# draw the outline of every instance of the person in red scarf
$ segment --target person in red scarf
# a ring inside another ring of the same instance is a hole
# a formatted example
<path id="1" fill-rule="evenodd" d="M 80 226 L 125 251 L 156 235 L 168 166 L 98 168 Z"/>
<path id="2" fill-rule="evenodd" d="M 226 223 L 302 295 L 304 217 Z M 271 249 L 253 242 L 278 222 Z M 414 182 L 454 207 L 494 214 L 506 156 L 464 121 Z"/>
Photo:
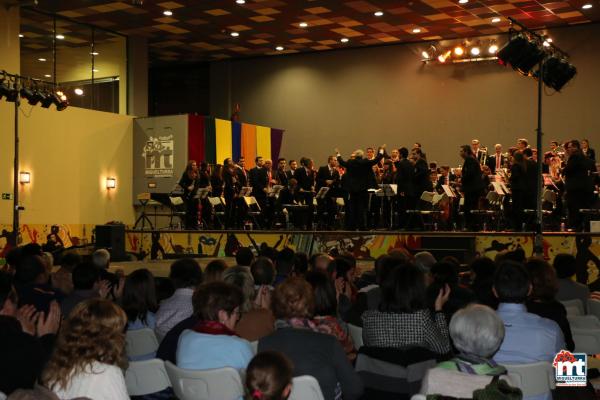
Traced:
<path id="1" fill-rule="evenodd" d="M 178 367 L 186 369 L 199 370 L 231 367 L 240 370 L 246 368 L 254 354 L 251 346 L 248 341 L 237 336 L 234 330 L 240 316 L 240 307 L 244 300 L 242 292 L 238 287 L 222 282 L 212 282 L 200 286 L 193 295 L 192 302 L 201 319 L 192 330 L 185 330 L 180 337 L 176 357 Z"/>

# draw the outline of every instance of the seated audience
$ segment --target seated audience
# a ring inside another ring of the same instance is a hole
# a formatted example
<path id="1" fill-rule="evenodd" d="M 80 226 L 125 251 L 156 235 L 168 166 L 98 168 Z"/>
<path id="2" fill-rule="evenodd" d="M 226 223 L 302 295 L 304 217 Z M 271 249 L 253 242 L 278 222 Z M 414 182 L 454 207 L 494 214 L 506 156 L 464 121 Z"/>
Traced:
<path id="1" fill-rule="evenodd" d="M 464 288 L 459 285 L 459 271 L 455 264 L 447 262 L 438 262 L 431 267 L 430 272 L 432 283 L 427 287 L 428 301 L 429 305 L 433 308 L 435 301 L 440 290 L 447 286 L 450 288 L 450 295 L 442 310 L 448 322 L 456 311 L 475 301 L 475 296 L 471 290 Z"/>
<path id="2" fill-rule="evenodd" d="M 243 301 L 240 307 L 240 313 L 241 317 L 235 328 L 235 332 L 241 337 L 249 341 L 255 341 L 273 332 L 275 319 L 270 309 L 260 306 L 255 303 L 256 294 L 253 277 L 246 267 L 233 267 L 226 270 L 223 276 L 223 281 L 236 286 L 241 289 L 243 296 Z"/>
<path id="3" fill-rule="evenodd" d="M 100 276 L 99 271 L 92 263 L 82 263 L 74 268 L 72 275 L 74 291 L 62 301 L 61 306 L 62 314 L 67 318 L 71 311 L 79 303 L 91 298 L 100 297 Z M 104 291 L 108 290 L 106 286 L 106 282 L 103 282 Z"/>
<path id="4" fill-rule="evenodd" d="M 54 351 L 42 374 L 41 383 L 58 395 L 60 399 L 71 399 L 77 397 L 92 396 L 94 400 L 129 400 L 123 372 L 126 367 L 125 342 L 125 327 L 127 320 L 125 313 L 121 308 L 108 300 L 100 299 L 89 299 L 75 306 L 68 318 L 64 322 L 56 343 Z"/>
<path id="5" fill-rule="evenodd" d="M 60 290 L 63 294 L 68 295 L 73 291 L 72 272 L 75 267 L 82 262 L 82 258 L 78 253 L 68 252 L 61 257 L 61 265 L 59 269 L 51 275 L 51 281 L 52 287 Z"/>
<path id="6" fill-rule="evenodd" d="M 240 370 L 245 369 L 253 356 L 253 351 L 249 342 L 237 336 L 235 332 L 235 327 L 240 316 L 240 309 L 244 299 L 242 291 L 236 286 L 222 282 L 212 282 L 199 287 L 194 294 L 193 298 L 194 308 L 199 310 L 201 320 L 196 324 L 192 330 L 186 330 L 181 334 L 177 348 L 177 364 L 180 368 L 197 370 L 212 369 L 230 367 Z"/>
<path id="7" fill-rule="evenodd" d="M 285 400 L 289 397 L 292 387 L 292 378 L 293 366 L 290 360 L 286 356 L 281 353 L 270 351 L 265 351 L 255 356 L 249 364 L 246 373 L 245 389 L 246 393 L 245 400 Z"/>
<path id="8" fill-rule="evenodd" d="M 237 266 L 243 266 L 250 267 L 254 259 L 254 255 L 251 249 L 247 247 L 242 247 L 237 250 L 235 257 Z"/>
<path id="9" fill-rule="evenodd" d="M 325 253 L 314 253 L 309 259 L 309 270 L 320 270 L 324 272 L 329 272 L 328 268 L 330 263 L 334 258 Z"/>
<path id="10" fill-rule="evenodd" d="M 427 251 L 422 251 L 415 254 L 414 259 L 414 263 L 418 268 L 422 270 L 425 275 L 427 285 L 429 284 L 430 276 L 430 272 L 431 268 L 437 261 L 431 253 Z"/>
<path id="11" fill-rule="evenodd" d="M 109 281 L 112 287 L 118 284 L 119 279 L 117 275 L 108 271 L 110 264 L 110 252 L 105 249 L 97 249 L 92 255 L 92 262 L 100 271 L 100 279 Z"/>
<path id="12" fill-rule="evenodd" d="M 269 350 L 281 352 L 290 358 L 294 365 L 294 376 L 311 375 L 317 379 L 325 399 L 330 400 L 341 398 L 348 400 L 358 399 L 363 393 L 363 384 L 348 360 L 342 347 L 337 339 L 331 335 L 322 334 L 306 328 L 310 326 L 310 320 L 314 307 L 314 296 L 310 286 L 305 280 L 298 278 L 290 278 L 276 287 L 273 295 L 272 310 L 277 319 L 276 324 L 277 330 L 272 334 L 259 340 L 258 349 L 259 353 Z"/>
<path id="13" fill-rule="evenodd" d="M 575 257 L 569 254 L 559 254 L 554 257 L 553 265 L 558 278 L 558 291 L 555 298 L 559 301 L 565 301 L 577 299 L 581 300 L 585 312 L 587 312 L 587 303 L 590 296 L 590 290 L 586 285 L 579 283 L 574 280 L 576 273 L 576 261 Z"/>
<path id="14" fill-rule="evenodd" d="M 275 286 L 282 282 L 290 276 L 293 270 L 294 266 L 294 251 L 289 248 L 285 248 L 277 254 L 275 259 L 276 275 L 274 282 Z"/>
<path id="15" fill-rule="evenodd" d="M 159 340 L 166 335 L 167 332 L 181 321 L 193 315 L 192 296 L 194 292 L 194 288 L 202 282 L 202 272 L 197 262 L 192 259 L 179 259 L 172 264 L 169 277 L 173 283 L 176 290 L 172 296 L 162 301 L 156 314 L 156 326 L 155 331 Z"/>
<path id="16" fill-rule="evenodd" d="M 293 275 L 299 277 L 304 277 L 306 274 L 308 270 L 308 257 L 306 253 L 300 252 L 296 252 L 294 256 L 294 260 Z"/>
<path id="17" fill-rule="evenodd" d="M 428 371 L 422 383 L 421 393 L 428 395 L 433 394 L 448 396 L 455 398 L 472 398 L 475 390 L 484 388 L 496 376 L 506 375 L 507 372 L 505 368 L 495 363 L 492 357 L 501 345 L 505 331 L 503 323 L 494 310 L 484 305 L 472 304 L 456 312 L 452 318 L 449 327 L 450 336 L 458 353 L 455 357 L 450 360 L 441 363 L 435 368 Z"/>
<path id="18" fill-rule="evenodd" d="M 351 362 L 356 359 L 357 352 L 350 335 L 348 327 L 345 322 L 338 318 L 336 293 L 334 285 L 330 278 L 325 273 L 318 271 L 310 271 L 307 276 L 306 279 L 311 286 L 314 292 L 315 304 L 313 321 L 315 325 L 315 330 L 319 332 L 326 333 L 335 336 L 343 347 L 347 357 Z"/>
<path id="19" fill-rule="evenodd" d="M 221 281 L 223 273 L 227 268 L 227 264 L 223 260 L 219 259 L 215 259 L 208 263 L 204 271 L 204 283 L 208 283 L 216 281 Z"/>
<path id="20" fill-rule="evenodd" d="M 0 364 L 0 392 L 9 395 L 18 388 L 29 389 L 33 387 L 47 360 L 51 353 L 55 335 L 59 328 L 61 316 L 60 308 L 56 302 L 52 303 L 46 316 L 43 312 L 38 314 L 33 306 L 28 305 L 18 308 L 18 296 L 13 284 L 13 279 L 8 273 L 0 272 L 0 352 L 2 360 Z"/>
<path id="21" fill-rule="evenodd" d="M 447 354 L 450 350 L 447 323 L 444 315 L 441 311 L 451 292 L 449 287 L 441 288 L 434 303 L 435 314 L 428 309 L 426 298 L 425 275 L 422 269 L 408 263 L 395 268 L 389 278 L 382 282 L 382 300 L 379 310 L 369 310 L 362 314 L 364 346 L 387 348 L 404 348 L 410 346 L 420 346 L 438 354 Z"/>
<path id="22" fill-rule="evenodd" d="M 255 301 L 255 305 L 262 308 L 270 309 L 271 297 L 275 275 L 275 269 L 272 261 L 266 257 L 259 257 L 251 264 L 251 274 L 253 276 L 256 294 Z"/>
<path id="23" fill-rule="evenodd" d="M 60 302 L 63 300 L 64 296 L 61 292 L 53 288 L 48 284 L 49 280 L 49 275 L 42 258 L 40 254 L 31 254 L 27 252 L 40 247 L 27 245 L 23 247 L 21 256 L 17 262 L 14 277 L 14 282 L 19 298 L 19 305 L 33 305 L 37 311 L 44 312 L 48 312 L 51 303 L 55 301 Z"/>
<path id="24" fill-rule="evenodd" d="M 532 289 L 531 294 L 526 303 L 527 311 L 545 318 L 555 321 L 562 331 L 566 345 L 566 349 L 573 351 L 575 346 L 572 335 L 565 307 L 559 302 L 555 298 L 558 288 L 558 283 L 555 271 L 547 262 L 541 259 L 532 258 L 528 260 L 525 266 L 531 277 L 532 283 Z"/>
<path id="25" fill-rule="evenodd" d="M 155 313 L 157 309 L 155 279 L 151 272 L 147 269 L 139 269 L 134 271 L 126 277 L 121 301 L 121 305 L 127 315 L 128 319 L 127 329 L 132 330 L 146 328 L 154 329 L 156 325 L 156 318 Z"/>
<path id="26" fill-rule="evenodd" d="M 499 266 L 495 276 L 493 289 L 499 301 L 497 313 L 504 323 L 505 329 L 505 337 L 498 352 L 493 356 L 496 362 L 502 364 L 521 364 L 534 363 L 540 361 L 552 362 L 555 356 L 560 350 L 566 348 L 562 332 L 556 322 L 550 320 L 528 312 L 525 305 L 526 300 L 532 289 L 530 278 L 525 268 L 522 264 L 512 261 L 502 261 Z M 551 392 L 537 397 L 534 399 L 552 399 Z"/>
<path id="27" fill-rule="evenodd" d="M 496 270 L 496 263 L 488 257 L 482 257 L 474 260 L 469 266 L 471 273 L 471 289 L 473 292 L 478 303 L 486 305 L 494 309 L 496 309 L 498 305 L 498 298 L 494 295 L 493 290 L 494 277 Z"/>

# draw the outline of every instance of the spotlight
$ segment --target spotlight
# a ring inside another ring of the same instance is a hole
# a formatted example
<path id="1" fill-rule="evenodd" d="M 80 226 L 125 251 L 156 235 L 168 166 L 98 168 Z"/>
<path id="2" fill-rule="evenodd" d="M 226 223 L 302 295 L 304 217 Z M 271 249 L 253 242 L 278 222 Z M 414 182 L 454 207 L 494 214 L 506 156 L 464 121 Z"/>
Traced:
<path id="1" fill-rule="evenodd" d="M 49 74 L 45 74 L 44 77 L 47 78 L 51 78 L 51 75 Z"/>
<path id="2" fill-rule="evenodd" d="M 448 50 L 447 52 L 438 56 L 438 61 L 441 63 L 445 63 L 448 58 L 451 54 L 451 50 Z"/>
<path id="3" fill-rule="evenodd" d="M 43 95 L 41 94 L 37 88 L 25 87 L 25 86 L 21 88 L 20 93 L 21 98 L 27 99 L 29 104 L 32 105 L 36 105 L 43 99 Z"/>
<path id="4" fill-rule="evenodd" d="M 421 56 L 422 54 L 423 59 L 430 59 L 430 56 L 428 52 L 426 51 L 422 51 Z"/>
<path id="5" fill-rule="evenodd" d="M 244 0 L 236 0 L 236 2 L 237 4 L 242 5 L 246 3 L 246 1 Z"/>
<path id="6" fill-rule="evenodd" d="M 411 31 L 416 34 L 417 34 L 421 32 L 421 29 L 419 28 L 415 28 Z"/>
<path id="7" fill-rule="evenodd" d="M 232 32 L 229 34 L 233 37 L 238 37 L 239 35 L 239 33 L 237 32 Z"/>
<path id="8" fill-rule="evenodd" d="M 0 84 L 0 98 L 5 97 L 7 102 L 16 102 L 18 98 L 19 94 L 19 92 L 17 89 L 17 83 L 13 81 L 12 86 L 8 80 L 4 79 Z"/>
<path id="9" fill-rule="evenodd" d="M 18 38 L 24 38 L 24 35 L 22 34 L 17 35 L 20 37 Z"/>
<path id="10" fill-rule="evenodd" d="M 373 16 L 380 17 L 384 15 L 383 11 L 377 11 L 373 14 L 375 15 Z"/>
<path id="11" fill-rule="evenodd" d="M 564 86 L 567 83 L 575 76 L 577 72 L 576 68 L 565 59 L 560 58 L 553 56 L 545 61 L 543 72 L 543 82 L 548 86 L 559 92 Z"/>
<path id="12" fill-rule="evenodd" d="M 493 44 L 489 46 L 488 51 L 489 54 L 496 54 L 498 50 L 498 46 L 495 44 Z"/>
<path id="13" fill-rule="evenodd" d="M 342 38 L 339 40 L 343 43 L 345 43 L 349 42 L 349 39 L 348 38 Z"/>
<path id="14" fill-rule="evenodd" d="M 454 49 L 454 54 L 458 56 L 462 56 L 464 53 L 464 49 L 460 46 L 456 46 Z"/>
<path id="15" fill-rule="evenodd" d="M 302 23 L 299 23 L 299 27 L 304 28 L 308 27 L 308 23 L 304 22 L 300 22 Z"/>
<path id="16" fill-rule="evenodd" d="M 46 62 L 48 60 L 45 58 L 38 58 L 38 61 L 42 62 Z"/>
<path id="17" fill-rule="evenodd" d="M 472 56 L 476 56 L 480 55 L 480 51 L 481 52 L 479 47 L 474 47 L 472 48 L 471 48 L 470 52 Z"/>
<path id="18" fill-rule="evenodd" d="M 469 1 L 470 0 L 459 0 L 459 4 L 467 4 Z"/>
<path id="19" fill-rule="evenodd" d="M 56 107 L 57 111 L 62 111 L 67 108 L 69 104 L 66 95 L 61 91 L 56 91 L 52 96 L 52 103 L 54 103 Z"/>
<path id="20" fill-rule="evenodd" d="M 40 94 L 44 97 L 41 100 L 41 106 L 44 108 L 48 108 L 53 104 L 54 96 L 52 93 L 48 92 L 45 92 Z"/>
<path id="21" fill-rule="evenodd" d="M 506 44 L 502 49 L 498 51 L 498 57 L 501 64 L 506 65 L 510 64 L 514 69 L 520 72 L 524 75 L 529 75 L 531 69 L 535 67 L 535 65 L 542 61 L 546 54 L 542 48 L 535 42 L 531 41 L 524 35 L 518 35 Z"/>

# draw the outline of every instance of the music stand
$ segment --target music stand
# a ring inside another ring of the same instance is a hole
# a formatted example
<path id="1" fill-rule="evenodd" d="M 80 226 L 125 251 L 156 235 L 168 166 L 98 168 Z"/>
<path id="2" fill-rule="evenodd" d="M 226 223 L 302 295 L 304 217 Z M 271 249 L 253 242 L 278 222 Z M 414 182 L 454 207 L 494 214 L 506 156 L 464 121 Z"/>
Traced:
<path id="1" fill-rule="evenodd" d="M 279 195 L 284 186 L 281 185 L 275 185 L 269 189 L 268 197 L 273 198 L 278 198 Z"/>
<path id="2" fill-rule="evenodd" d="M 390 203 L 390 230 L 393 225 L 393 218 L 394 214 L 392 205 L 390 200 L 397 196 L 397 184 L 379 184 L 380 190 L 376 195 L 387 198 Z M 383 200 L 380 206 L 380 212 L 383 219 Z"/>
<path id="3" fill-rule="evenodd" d="M 317 193 L 315 197 L 317 200 L 322 199 L 324 199 L 328 192 L 330 188 L 328 187 L 321 187 Z"/>
<path id="4" fill-rule="evenodd" d="M 150 230 L 154 230 L 154 226 L 149 218 L 146 213 L 146 207 L 148 203 L 151 199 L 151 193 L 140 193 L 137 197 L 142 207 L 141 213 L 134 223 L 133 230 L 136 230 L 141 221 L 141 231 L 145 231 L 145 223 L 147 222 L 150 227 Z"/>
<path id="5" fill-rule="evenodd" d="M 208 195 L 210 191 L 209 188 L 199 188 L 195 196 L 193 198 L 201 200 L 205 199 Z"/>
<path id="6" fill-rule="evenodd" d="M 247 197 L 251 195 L 253 187 L 243 187 L 242 188 L 239 195 L 242 197 Z"/>

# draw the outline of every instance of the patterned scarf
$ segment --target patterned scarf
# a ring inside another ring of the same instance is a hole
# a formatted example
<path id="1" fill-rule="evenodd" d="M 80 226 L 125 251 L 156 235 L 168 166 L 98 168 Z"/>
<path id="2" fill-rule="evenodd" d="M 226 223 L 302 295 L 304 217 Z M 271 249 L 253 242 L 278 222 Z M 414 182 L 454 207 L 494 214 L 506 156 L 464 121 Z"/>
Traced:
<path id="1" fill-rule="evenodd" d="M 276 320 L 275 325 L 275 329 L 288 328 L 293 328 L 306 329 L 316 331 L 317 327 L 315 323 L 310 319 L 294 317 L 289 319 L 280 319 Z"/>
<path id="2" fill-rule="evenodd" d="M 238 336 L 236 333 L 223 324 L 217 321 L 199 321 L 194 327 L 195 332 L 213 335 L 219 335 Z"/>

